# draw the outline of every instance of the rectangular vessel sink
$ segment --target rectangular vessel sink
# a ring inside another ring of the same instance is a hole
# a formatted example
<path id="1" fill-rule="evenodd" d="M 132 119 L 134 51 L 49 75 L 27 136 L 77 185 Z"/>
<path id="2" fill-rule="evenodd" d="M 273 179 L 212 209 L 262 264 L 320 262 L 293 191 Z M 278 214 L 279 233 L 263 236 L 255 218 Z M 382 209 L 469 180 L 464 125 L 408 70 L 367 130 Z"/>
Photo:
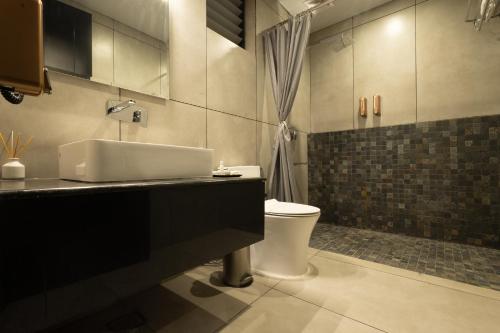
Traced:
<path id="1" fill-rule="evenodd" d="M 94 139 L 75 142 L 59 146 L 59 178 L 67 180 L 73 180 L 89 182 L 104 182 L 161 179 L 207 177 L 212 177 L 213 149 L 209 149 L 169 145 L 103 140 Z"/>

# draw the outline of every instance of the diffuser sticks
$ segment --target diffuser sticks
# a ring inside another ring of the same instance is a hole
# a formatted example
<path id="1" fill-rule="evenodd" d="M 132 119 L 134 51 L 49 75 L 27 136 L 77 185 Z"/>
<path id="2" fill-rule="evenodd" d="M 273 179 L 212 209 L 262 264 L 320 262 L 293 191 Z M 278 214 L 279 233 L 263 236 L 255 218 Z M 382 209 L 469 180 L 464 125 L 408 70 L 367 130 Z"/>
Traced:
<path id="1" fill-rule="evenodd" d="M 22 135 L 18 134 L 19 135 L 14 135 L 14 131 L 12 131 L 7 141 L 5 139 L 2 133 L 0 131 L 0 138 L 2 142 L 3 146 L 8 158 L 19 158 L 25 151 L 31 143 L 33 138 L 31 137 L 23 143 Z"/>

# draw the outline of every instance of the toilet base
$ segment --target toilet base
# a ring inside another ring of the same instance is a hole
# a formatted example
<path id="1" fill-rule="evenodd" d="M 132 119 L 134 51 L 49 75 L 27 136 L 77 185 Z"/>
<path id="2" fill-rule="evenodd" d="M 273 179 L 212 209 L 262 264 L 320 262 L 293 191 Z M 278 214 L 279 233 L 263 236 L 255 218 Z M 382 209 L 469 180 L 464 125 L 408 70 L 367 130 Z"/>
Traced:
<path id="1" fill-rule="evenodd" d="M 286 280 L 302 280 L 310 276 L 313 271 L 312 267 L 308 263 L 307 268 L 305 273 L 301 275 L 284 275 L 273 272 L 263 271 L 255 269 L 252 270 L 252 274 L 275 279 Z"/>
<path id="2" fill-rule="evenodd" d="M 265 215 L 265 231 L 264 240 L 251 246 L 251 257 L 252 271 L 260 275 L 281 279 L 301 279 L 309 273 L 308 264 L 308 247 L 311 234 L 316 223 L 319 218 L 319 214 L 314 215 L 298 216 L 289 216 Z"/>

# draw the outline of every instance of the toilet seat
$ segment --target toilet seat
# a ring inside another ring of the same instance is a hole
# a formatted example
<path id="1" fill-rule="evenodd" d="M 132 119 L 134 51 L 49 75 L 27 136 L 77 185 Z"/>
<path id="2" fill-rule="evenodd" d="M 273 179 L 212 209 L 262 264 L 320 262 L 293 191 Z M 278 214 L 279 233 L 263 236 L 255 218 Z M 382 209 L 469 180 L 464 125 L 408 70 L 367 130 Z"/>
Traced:
<path id="1" fill-rule="evenodd" d="M 320 215 L 320 209 L 316 207 L 302 204 L 293 203 L 285 202 L 281 202 L 274 199 L 265 201 L 265 214 L 267 215 L 289 217 L 311 216 Z"/>

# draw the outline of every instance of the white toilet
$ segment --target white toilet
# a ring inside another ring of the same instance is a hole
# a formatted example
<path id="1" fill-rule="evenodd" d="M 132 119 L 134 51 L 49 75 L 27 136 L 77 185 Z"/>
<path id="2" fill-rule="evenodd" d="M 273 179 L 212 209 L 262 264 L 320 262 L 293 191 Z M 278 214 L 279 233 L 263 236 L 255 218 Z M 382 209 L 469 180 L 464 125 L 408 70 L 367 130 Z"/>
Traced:
<path id="1" fill-rule="evenodd" d="M 309 241 L 314 227 L 320 216 L 320 209 L 316 207 L 301 204 L 282 202 L 273 199 L 265 201 L 265 239 L 262 241 L 251 246 L 251 263 L 253 272 L 262 275 L 282 279 L 298 279 L 308 273 L 308 255 Z M 244 167 L 230 167 L 231 170 L 239 170 L 243 175 L 243 177 L 260 177 L 260 166 L 246 166 Z"/>
<path id="2" fill-rule="evenodd" d="M 274 200 L 267 200 L 265 203 L 265 239 L 251 247 L 251 257 L 252 269 L 256 274 L 282 279 L 290 279 L 299 278 L 308 273 L 308 250 L 310 237 L 314 227 L 320 215 L 320 209 L 312 206 L 285 202 L 281 202 Z"/>

